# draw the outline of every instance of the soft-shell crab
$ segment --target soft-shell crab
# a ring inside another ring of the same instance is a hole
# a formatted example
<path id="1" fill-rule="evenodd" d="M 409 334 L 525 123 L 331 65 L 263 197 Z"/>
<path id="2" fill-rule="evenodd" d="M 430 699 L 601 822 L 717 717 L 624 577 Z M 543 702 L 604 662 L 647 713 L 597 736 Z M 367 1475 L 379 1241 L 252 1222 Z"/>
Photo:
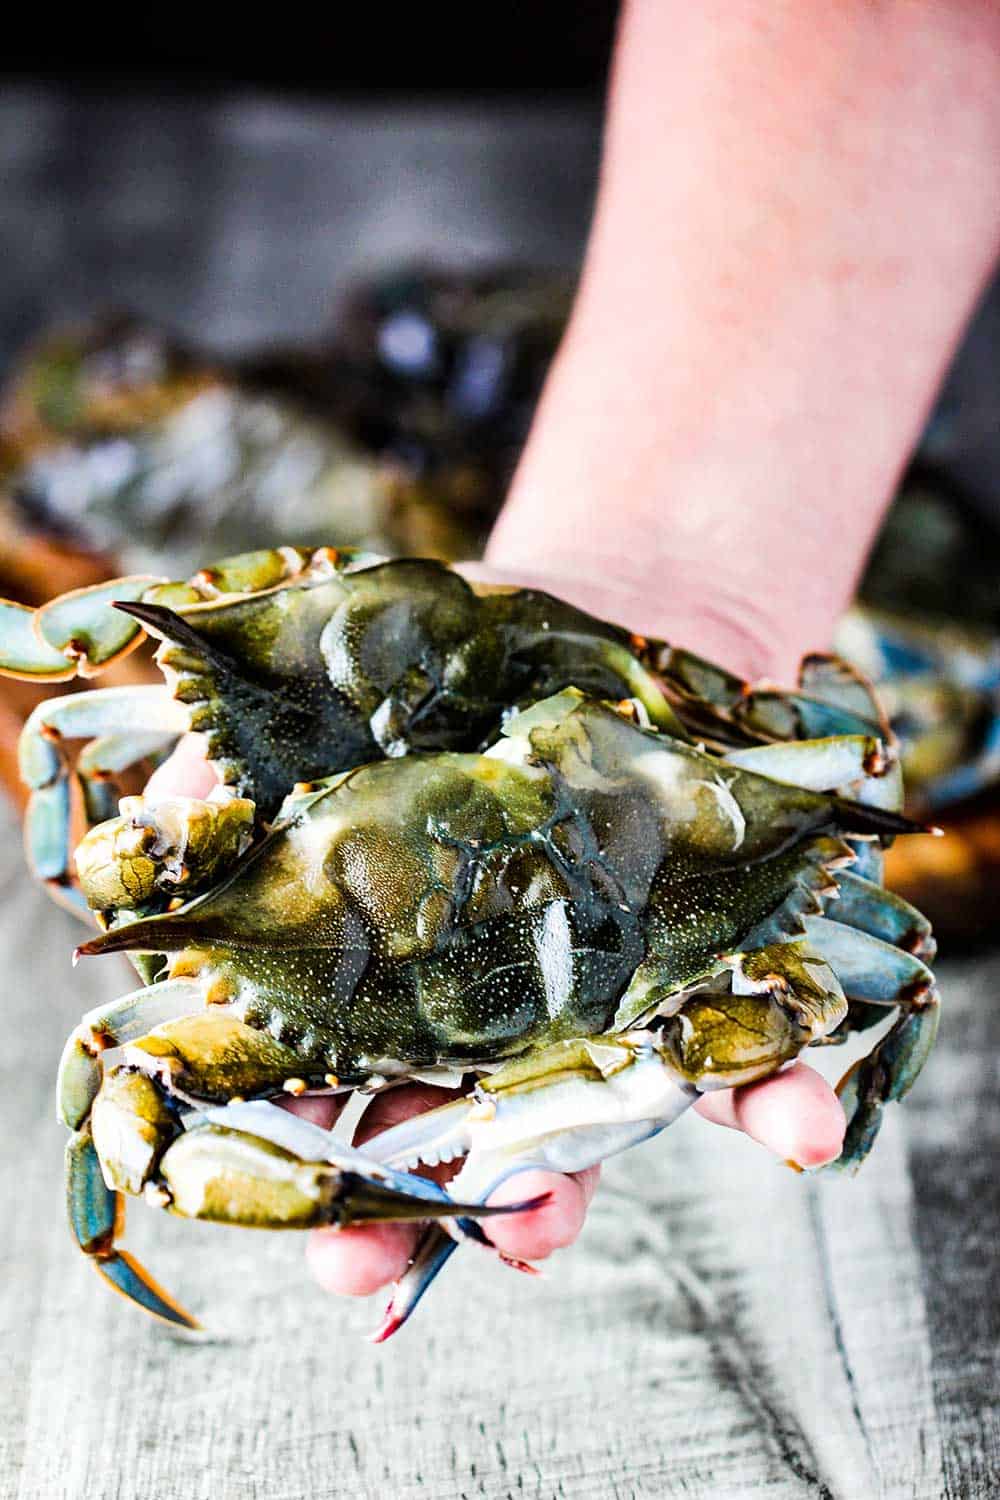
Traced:
<path id="1" fill-rule="evenodd" d="M 65 886 L 70 875 L 70 816 L 73 789 L 78 787 L 90 823 L 115 811 L 107 783 L 132 763 L 163 752 L 185 731 L 201 731 L 223 782 L 253 800 L 259 818 L 271 818 L 293 785 L 380 758 L 422 749 L 474 749 L 489 742 L 509 705 L 545 696 L 570 682 L 604 696 L 636 695 L 653 722 L 668 728 L 675 720 L 661 685 L 641 656 L 649 645 L 542 592 L 473 586 L 445 565 L 428 560 L 384 560 L 346 550 L 283 548 L 234 557 L 178 583 L 141 576 L 111 581 L 61 596 L 37 610 L 0 600 L 0 674 L 50 683 L 97 675 L 152 633 L 162 640 L 156 658 L 168 685 L 123 687 L 61 696 L 42 703 L 25 725 L 20 744 L 21 775 L 32 791 L 26 822 L 28 850 L 38 877 Z M 71 738 L 92 740 L 71 771 L 61 746 Z"/>
<path id="2" fill-rule="evenodd" d="M 156 655 L 166 686 L 133 685 L 58 696 L 41 704 L 26 723 L 19 749 L 21 777 L 31 790 L 25 837 L 33 869 L 53 887 L 71 888 L 70 816 L 76 801 L 91 825 L 115 812 L 114 779 L 132 765 L 163 753 L 186 731 L 202 732 L 222 782 L 253 801 L 259 819 L 271 818 L 292 786 L 379 758 L 419 750 L 484 749 L 498 733 L 503 713 L 571 685 L 605 698 L 635 697 L 653 726 L 720 747 L 844 733 L 889 735 L 870 694 L 847 670 L 829 671 L 823 658 L 806 658 L 798 694 L 750 689 L 741 679 L 685 651 L 629 633 L 540 591 L 471 584 L 445 564 L 421 559 L 386 560 L 347 549 L 286 547 L 229 558 L 178 582 L 136 575 L 76 590 L 35 609 L 0 599 L 0 675 L 45 684 L 98 676 L 152 634 L 161 640 Z M 91 741 L 72 767 L 63 749 L 70 740 Z"/>
<path id="3" fill-rule="evenodd" d="M 118 816 L 91 829 L 76 854 L 76 874 L 105 931 L 78 951 L 132 953 L 145 987 L 86 1016 L 67 1044 L 59 1076 L 60 1115 L 74 1132 L 68 1155 L 70 1217 L 79 1243 L 117 1289 L 170 1323 L 195 1323 L 117 1244 L 122 1192 L 138 1193 L 183 1215 L 270 1228 L 410 1217 L 433 1221 L 392 1302 L 381 1336 L 398 1327 L 459 1240 L 488 1243 L 477 1221 L 497 1183 L 531 1165 L 577 1171 L 666 1127 L 704 1091 L 767 1077 L 809 1046 L 838 1040 L 896 1010 L 895 1023 L 840 1086 L 850 1121 L 841 1164 L 854 1167 L 870 1150 L 885 1102 L 905 1094 L 928 1054 L 938 1022 L 929 925 L 879 884 L 879 841 L 915 827 L 899 815 L 900 777 L 865 684 L 834 662 L 808 659 L 799 693 L 755 692 L 707 662 L 616 630 L 537 593 L 476 594 L 457 579 L 468 614 L 454 627 L 455 574 L 424 564 L 373 564 L 323 555 L 245 595 L 226 587 L 214 604 L 176 584 L 138 606 L 139 618 L 169 640 L 159 651 L 178 697 L 160 690 L 158 735 L 203 727 L 227 785 L 209 800 L 124 801 Z M 284 1092 L 377 1090 L 411 1078 L 455 1081 L 472 1080 L 466 1097 L 388 1131 L 360 1151 L 268 1102 Z M 46 705 L 24 734 L 28 772 L 51 750 L 31 842 L 42 872 L 67 880 L 65 813 L 47 795 L 70 784 L 57 735 L 110 733 L 105 704 L 151 733 L 127 697 L 93 693 Z M 121 646 L 99 615 L 108 591 L 61 609 L 58 601 L 7 650 L 7 671 L 68 651 L 88 671 Z M 315 779 L 319 739 L 275 739 L 262 705 L 263 680 L 274 704 L 323 715 L 330 775 Z M 412 1173 L 420 1164 L 463 1159 L 448 1190 Z M 261 559 L 224 564 L 205 578 L 246 581 Z M 549 694 L 504 719 L 504 704 Z M 85 775 L 111 758 L 92 749 Z"/>

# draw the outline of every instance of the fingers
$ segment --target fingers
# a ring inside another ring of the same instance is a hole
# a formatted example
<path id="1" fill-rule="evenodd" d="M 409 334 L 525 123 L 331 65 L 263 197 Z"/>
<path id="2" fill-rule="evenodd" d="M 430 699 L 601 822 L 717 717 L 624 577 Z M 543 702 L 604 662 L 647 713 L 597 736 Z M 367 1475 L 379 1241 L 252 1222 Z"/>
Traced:
<path id="1" fill-rule="evenodd" d="M 415 1249 L 420 1230 L 417 1225 L 389 1223 L 342 1229 L 317 1229 L 310 1235 L 306 1253 L 309 1269 L 321 1287 L 331 1293 L 350 1296 L 367 1296 L 401 1277 Z"/>
<path id="2" fill-rule="evenodd" d="M 206 757 L 204 738 L 198 734 L 187 734 L 182 737 L 173 752 L 163 764 L 154 771 L 146 786 L 144 795 L 151 800 L 174 796 L 205 797 L 218 782 L 218 776 Z"/>
<path id="3" fill-rule="evenodd" d="M 512 1203 L 548 1194 L 547 1201 L 534 1209 L 488 1222 L 487 1232 L 490 1239 L 503 1253 L 525 1260 L 543 1260 L 556 1250 L 571 1244 L 579 1234 L 598 1181 L 600 1168 L 594 1167 L 570 1176 L 539 1170 L 524 1171 L 508 1179 L 487 1199 L 490 1204 Z"/>
<path id="4" fill-rule="evenodd" d="M 489 1237 L 501 1252 L 521 1259 L 540 1260 L 575 1240 L 598 1182 L 598 1167 L 569 1177 L 544 1171 L 523 1172 L 505 1182 L 490 1198 L 490 1203 L 509 1203 L 548 1194 L 546 1201 L 534 1210 L 489 1222 Z M 366 1296 L 401 1276 L 415 1248 L 420 1231 L 419 1225 L 379 1224 L 339 1230 L 317 1230 L 311 1235 L 306 1259 L 312 1273 L 325 1290 L 343 1295 Z M 455 1097 L 454 1093 L 422 1084 L 389 1090 L 372 1101 L 356 1134 L 359 1145 L 393 1124 Z M 328 1129 L 338 1115 L 342 1102 L 334 1095 L 288 1101 L 284 1106 Z M 426 1173 L 440 1182 L 455 1174 L 455 1166 L 442 1166 Z"/>
<path id="5" fill-rule="evenodd" d="M 832 1088 L 814 1069 L 796 1061 L 791 1067 L 757 1084 L 705 1094 L 695 1107 L 703 1117 L 719 1124 L 742 1131 L 779 1157 L 805 1167 L 823 1165 L 839 1156 L 846 1127 L 844 1110 Z"/>

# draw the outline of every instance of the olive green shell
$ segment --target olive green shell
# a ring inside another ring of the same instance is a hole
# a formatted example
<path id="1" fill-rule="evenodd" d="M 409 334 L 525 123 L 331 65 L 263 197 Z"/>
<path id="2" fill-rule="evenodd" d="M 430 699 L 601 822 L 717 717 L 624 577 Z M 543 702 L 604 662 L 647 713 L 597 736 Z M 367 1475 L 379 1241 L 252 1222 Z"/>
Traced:
<path id="1" fill-rule="evenodd" d="M 660 686 L 636 656 L 631 635 L 543 592 L 531 590 L 476 592 L 459 574 L 434 561 L 405 559 L 357 568 L 345 554 L 349 566 L 305 573 L 278 587 L 206 603 L 176 584 L 152 590 L 129 611 L 168 642 L 157 658 L 169 676 L 176 676 L 175 695 L 191 707 L 191 728 L 203 731 L 228 783 L 255 801 L 262 816 L 270 818 L 293 786 L 378 759 L 421 750 L 476 750 L 496 737 L 505 709 L 545 697 L 569 684 L 604 698 L 639 697 L 655 723 L 674 725 Z"/>
<path id="2" fill-rule="evenodd" d="M 890 830 L 900 822 L 890 815 L 740 770 L 669 737 L 642 729 L 609 708 L 568 693 L 523 715 L 494 754 L 422 754 L 357 769 L 287 803 L 281 825 L 218 887 L 174 913 L 135 922 L 84 945 L 86 953 L 120 949 L 180 953 L 173 972 L 199 972 L 240 1016 L 298 1053 L 303 1077 L 349 1079 L 447 1061 L 493 1061 L 560 1039 L 619 1030 L 684 988 L 720 972 L 720 955 L 734 952 L 763 923 L 778 918 L 772 942 L 851 856 L 844 834 Z"/>

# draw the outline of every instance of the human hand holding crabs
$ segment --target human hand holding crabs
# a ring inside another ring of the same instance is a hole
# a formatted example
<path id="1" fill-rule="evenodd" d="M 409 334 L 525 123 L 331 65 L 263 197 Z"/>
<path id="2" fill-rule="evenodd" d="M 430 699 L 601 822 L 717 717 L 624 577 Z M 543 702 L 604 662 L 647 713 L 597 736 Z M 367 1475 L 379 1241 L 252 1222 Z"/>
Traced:
<path id="1" fill-rule="evenodd" d="M 806 1166 L 817 1166 L 839 1155 L 845 1127 L 844 1109 L 829 1085 L 811 1068 L 797 1062 L 773 1077 L 752 1086 L 704 1095 L 695 1107 L 707 1120 L 742 1130 L 778 1155 Z M 599 1179 L 599 1166 L 569 1176 L 533 1169 L 509 1178 L 487 1200 L 491 1205 L 540 1199 L 539 1207 L 486 1222 L 487 1234 L 502 1252 L 518 1261 L 536 1261 L 573 1242 L 579 1233 Z M 336 1230 L 314 1230 L 308 1252 L 309 1264 L 320 1283 L 331 1292 L 364 1296 L 401 1277 L 421 1235 L 419 1224 L 389 1222 Z M 364 1112 L 353 1141 L 359 1146 L 392 1125 L 463 1094 L 422 1084 L 406 1084 L 377 1094 Z M 205 757 L 199 735 L 189 735 L 149 781 L 145 800 L 178 795 L 206 796 L 217 778 Z M 327 1129 L 335 1123 L 343 1103 L 342 1096 L 319 1094 L 281 1101 L 285 1107 Z M 424 1170 L 443 1183 L 459 1169 L 457 1164 Z M 498 578 L 490 569 L 471 565 L 466 571 L 482 578 Z M 572 586 L 560 580 L 561 592 L 573 596 Z M 586 589 L 577 589 L 577 601 L 586 604 Z M 698 625 L 691 620 L 687 637 Z"/>
<path id="2" fill-rule="evenodd" d="M 864 555 L 996 251 L 998 202 L 985 185 L 1000 146 L 1000 18 L 994 6 L 732 5 L 726 0 L 694 8 L 636 0 L 626 6 L 614 67 L 601 188 L 577 304 L 508 502 L 477 576 L 545 587 L 593 613 L 682 644 L 750 677 L 788 681 L 803 649 L 822 647 L 852 591 Z M 838 1155 L 845 1125 L 842 1106 L 819 1074 L 797 1062 L 762 1083 L 705 1096 L 696 1108 L 709 1121 L 742 1130 L 780 1157 L 815 1166 Z M 491 1202 L 549 1195 L 532 1211 L 488 1221 L 490 1238 L 510 1255 L 538 1260 L 575 1239 L 597 1184 L 597 1168 L 569 1177 L 527 1172 L 499 1189 Z M 402 1273 L 416 1240 L 415 1228 L 395 1224 L 313 1233 L 308 1259 L 317 1278 L 332 1292 L 367 1294 Z M 414 1084 L 378 1096 L 364 1117 L 357 1141 L 449 1096 Z M 212 776 L 192 738 L 156 773 L 149 791 L 200 793 Z M 288 1104 L 328 1126 L 338 1106 L 328 1097 Z"/>

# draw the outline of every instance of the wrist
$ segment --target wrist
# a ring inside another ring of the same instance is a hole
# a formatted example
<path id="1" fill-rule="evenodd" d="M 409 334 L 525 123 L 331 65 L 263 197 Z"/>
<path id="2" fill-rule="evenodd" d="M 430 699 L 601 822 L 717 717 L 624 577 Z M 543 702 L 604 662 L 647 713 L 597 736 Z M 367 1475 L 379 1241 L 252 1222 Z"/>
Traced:
<path id="1" fill-rule="evenodd" d="M 584 546 L 538 547 L 538 525 L 525 533 L 513 522 L 492 538 L 483 569 L 464 569 L 473 576 L 480 571 L 492 581 L 547 590 L 592 614 L 648 637 L 657 637 L 708 658 L 753 682 L 765 678 L 788 683 L 794 680 L 800 658 L 806 650 L 826 644 L 803 636 L 790 618 L 774 619 L 767 607 L 740 584 L 706 576 L 706 570 L 663 555 L 652 556 L 650 549 L 609 547 L 601 551 Z"/>

